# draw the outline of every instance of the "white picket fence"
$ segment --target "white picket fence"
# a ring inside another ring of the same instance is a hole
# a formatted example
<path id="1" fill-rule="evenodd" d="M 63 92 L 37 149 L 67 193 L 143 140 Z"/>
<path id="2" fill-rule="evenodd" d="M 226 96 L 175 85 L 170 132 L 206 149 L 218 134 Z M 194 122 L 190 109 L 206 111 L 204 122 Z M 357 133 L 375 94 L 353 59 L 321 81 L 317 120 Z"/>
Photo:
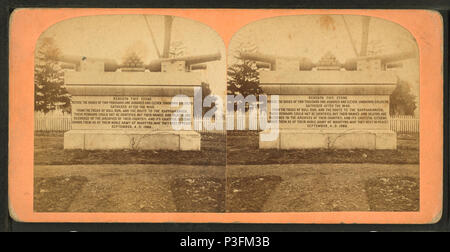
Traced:
<path id="1" fill-rule="evenodd" d="M 67 131 L 71 129 L 71 115 L 66 113 L 63 113 L 59 111 L 52 111 L 48 113 L 39 112 L 35 112 L 34 125 L 35 132 L 36 131 L 63 131 L 61 132 Z"/>
<path id="2" fill-rule="evenodd" d="M 63 132 L 71 129 L 71 114 L 64 114 L 59 112 L 55 113 L 47 113 L 47 114 L 36 112 L 34 122 L 35 120 L 35 131 L 59 131 Z M 396 132 L 403 133 L 419 133 L 419 119 L 415 117 L 411 116 L 405 116 L 401 115 L 399 116 L 391 116 L 390 121 L 390 129 Z M 249 128 L 248 121 L 248 116 L 240 117 L 247 120 L 238 120 L 240 116 L 235 115 L 235 129 L 237 129 L 239 124 L 246 123 L 240 127 L 247 129 Z M 212 132 L 221 133 L 226 133 L 226 127 L 225 124 L 222 130 L 215 130 Z M 212 123 L 209 121 L 207 121 L 202 123 L 203 125 Z M 207 131 L 204 126 L 200 132 L 205 132 Z M 197 118 L 194 120 L 203 120 Z M 226 120 L 224 120 L 224 125 L 226 122 Z"/>
<path id="3" fill-rule="evenodd" d="M 401 133 L 418 133 L 419 131 L 419 118 L 412 116 L 400 115 L 396 115 L 398 116 L 391 116 L 390 119 L 390 129 L 393 131 Z"/>

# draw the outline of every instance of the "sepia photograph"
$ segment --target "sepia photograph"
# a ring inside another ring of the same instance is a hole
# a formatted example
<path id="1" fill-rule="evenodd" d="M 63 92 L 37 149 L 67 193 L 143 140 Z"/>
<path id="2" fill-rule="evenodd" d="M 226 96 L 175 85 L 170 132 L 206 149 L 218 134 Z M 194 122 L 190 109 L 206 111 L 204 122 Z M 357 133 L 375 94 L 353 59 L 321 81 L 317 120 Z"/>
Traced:
<path id="1" fill-rule="evenodd" d="M 235 111 L 236 128 L 227 127 L 227 204 L 229 212 L 324 212 L 347 211 L 419 211 L 419 67 L 418 48 L 413 36 L 399 25 L 383 19 L 359 15 L 298 15 L 270 18 L 256 21 L 243 27 L 233 36 L 228 49 L 227 82 L 228 103 Z M 241 99 L 229 100 L 240 95 Z"/>
<path id="2" fill-rule="evenodd" d="M 359 211 L 419 211 L 419 61 L 415 39 L 407 30 L 392 22 L 367 16 L 341 15 L 313 15 L 278 17 L 253 22 L 240 29 L 231 39 L 226 66 L 223 43 L 211 29 L 197 22 L 171 16 L 141 15 L 85 16 L 57 23 L 42 34 L 37 44 L 35 55 L 35 147 L 34 211 L 39 212 L 308 212 Z"/>
<path id="3" fill-rule="evenodd" d="M 19 222 L 170 223 L 321 224 L 427 224 L 439 222 L 443 214 L 444 116 L 442 16 L 436 12 L 424 10 L 178 9 L 25 9 L 16 10 L 10 17 L 9 98 L 8 210 L 12 219 Z M 186 237 L 185 244 L 197 240 L 193 237 Z"/>
<path id="4" fill-rule="evenodd" d="M 210 124 L 223 122 L 223 118 L 203 122 L 203 115 L 210 109 L 202 103 L 205 96 L 217 97 L 209 103 L 222 102 L 226 93 L 225 48 L 222 40 L 215 31 L 200 22 L 172 16 L 146 15 L 97 15 L 70 19 L 54 24 L 41 35 L 36 45 L 34 77 L 35 96 L 34 187 L 34 212 L 223 212 L 225 201 L 225 174 L 226 156 L 225 149 L 226 133 L 223 128 L 207 130 Z M 194 104 L 194 99 L 200 100 L 200 104 Z"/>

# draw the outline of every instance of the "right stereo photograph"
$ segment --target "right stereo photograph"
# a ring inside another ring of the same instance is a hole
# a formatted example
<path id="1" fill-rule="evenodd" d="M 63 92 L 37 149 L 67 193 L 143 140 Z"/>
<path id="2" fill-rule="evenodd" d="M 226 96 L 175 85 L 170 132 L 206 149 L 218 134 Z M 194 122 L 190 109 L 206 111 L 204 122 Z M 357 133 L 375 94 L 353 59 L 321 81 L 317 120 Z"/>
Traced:
<path id="1" fill-rule="evenodd" d="M 269 18 L 247 24 L 234 35 L 228 47 L 227 86 L 227 153 L 226 212 L 326 212 L 349 211 L 410 212 L 420 210 L 419 164 L 419 56 L 417 43 L 411 33 L 400 25 L 380 18 L 358 15 L 300 15 Z"/>

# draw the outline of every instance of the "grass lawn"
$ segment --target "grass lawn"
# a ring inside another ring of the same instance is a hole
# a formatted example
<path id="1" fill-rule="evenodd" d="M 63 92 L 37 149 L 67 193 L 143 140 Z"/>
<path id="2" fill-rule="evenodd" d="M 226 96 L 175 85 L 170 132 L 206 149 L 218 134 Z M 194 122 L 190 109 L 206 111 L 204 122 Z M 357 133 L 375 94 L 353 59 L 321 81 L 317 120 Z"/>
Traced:
<path id="1" fill-rule="evenodd" d="M 82 188 L 88 181 L 86 177 L 78 176 L 56 176 L 58 177 L 40 178 L 36 178 L 34 182 L 34 210 L 38 212 L 40 211 L 51 212 L 66 212 L 76 197 L 80 192 Z"/>
<path id="2" fill-rule="evenodd" d="M 418 211 L 420 205 L 419 164 L 333 164 L 318 163 L 314 164 L 252 165 L 227 165 L 227 183 L 232 186 L 227 190 L 226 212 L 325 212 L 350 211 Z"/>
<path id="3" fill-rule="evenodd" d="M 202 151 L 148 151 L 126 150 L 63 150 L 63 133 L 35 133 L 35 156 L 34 211 L 42 212 L 262 212 L 367 211 L 419 211 L 419 135 L 398 134 L 398 150 L 334 150 L 324 149 L 302 150 L 259 150 L 257 132 L 228 132 L 227 136 L 213 133 L 202 134 Z"/>
<path id="4" fill-rule="evenodd" d="M 225 167 L 211 166 L 166 165 L 154 164 L 135 164 L 117 165 L 36 165 L 35 170 L 34 197 L 34 211 L 41 212 L 318 212 L 341 211 L 419 211 L 419 164 L 295 164 L 273 165 L 229 165 L 225 175 Z"/>
<path id="5" fill-rule="evenodd" d="M 258 149 L 258 132 L 254 131 L 235 131 L 227 133 L 227 164 L 232 165 L 272 164 L 278 164 L 333 163 L 362 163 L 407 164 L 419 164 L 419 139 L 418 134 L 407 135 L 405 134 L 398 134 L 398 146 L 397 150 L 372 150 L 360 149 L 350 150 L 326 149 L 281 150 Z"/>
<path id="6" fill-rule="evenodd" d="M 209 165 L 282 164 L 327 163 L 375 163 L 398 164 L 419 164 L 419 139 L 417 134 L 408 135 L 404 134 L 398 134 L 398 150 L 365 150 L 361 149 L 351 150 L 322 149 L 286 150 L 271 150 L 258 148 L 258 133 L 254 131 L 234 131 L 224 135 L 212 133 L 202 133 L 202 151 L 174 151 L 100 150 L 63 150 L 63 133 L 35 133 L 35 148 L 34 163 L 40 165 L 83 164 L 175 164 L 198 165 Z"/>
<path id="7" fill-rule="evenodd" d="M 419 179 L 414 177 L 400 176 L 394 176 L 392 177 L 380 177 L 368 179 L 366 182 L 366 189 L 370 210 L 375 211 L 419 211 L 420 200 L 419 202 L 420 195 L 419 190 Z"/>
<path id="8" fill-rule="evenodd" d="M 34 165 L 41 165 L 88 164 L 174 164 L 197 165 L 225 165 L 226 160 L 225 145 L 226 139 L 225 135 L 214 133 L 202 133 L 201 151 L 175 151 L 163 150 L 159 151 L 133 150 L 64 150 L 63 146 L 64 142 L 64 138 L 63 133 L 50 133 L 36 132 L 34 144 L 35 149 L 34 158 Z"/>
<path id="9" fill-rule="evenodd" d="M 227 177 L 226 212 L 262 212 L 265 204 L 267 200 L 277 187 L 282 181 L 281 176 L 272 175 L 267 176 L 256 176 L 234 177 Z"/>

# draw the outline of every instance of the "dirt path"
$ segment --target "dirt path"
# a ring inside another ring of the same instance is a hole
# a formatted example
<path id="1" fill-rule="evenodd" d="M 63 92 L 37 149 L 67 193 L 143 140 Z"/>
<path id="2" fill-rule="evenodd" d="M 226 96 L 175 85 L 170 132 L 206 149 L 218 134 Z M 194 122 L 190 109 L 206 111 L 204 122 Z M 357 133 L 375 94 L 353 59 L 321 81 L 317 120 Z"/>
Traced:
<path id="1" fill-rule="evenodd" d="M 281 176 L 282 181 L 268 198 L 263 207 L 262 211 L 267 212 L 287 212 L 330 211 L 367 211 L 371 210 L 366 189 L 366 184 L 369 179 L 408 177 L 419 178 L 419 165 L 400 165 L 368 164 L 291 164 L 287 165 L 275 165 L 227 166 L 227 177 L 266 176 L 274 175 Z"/>
<path id="2" fill-rule="evenodd" d="M 35 166 L 35 178 L 42 182 L 43 187 L 47 181 L 47 188 L 41 188 L 35 193 L 39 199 L 43 199 L 47 201 L 39 206 L 45 211 L 47 205 L 53 209 L 61 211 L 61 208 L 53 208 L 60 200 L 65 195 L 75 195 L 63 211 L 74 212 L 177 212 L 170 185 L 172 180 L 176 178 L 193 178 L 206 176 L 224 179 L 225 171 L 223 167 L 211 166 L 189 166 L 167 165 L 135 165 L 83 165 L 61 166 Z M 81 187 L 77 193 L 67 191 L 74 187 L 68 186 L 73 178 L 85 178 L 86 183 Z M 50 199 L 44 194 L 51 195 L 54 185 L 48 184 L 58 179 L 55 183 L 65 182 L 67 186 L 60 186 L 56 196 Z"/>
<path id="3" fill-rule="evenodd" d="M 226 168 L 221 166 L 155 165 L 132 165 L 107 165 L 35 166 L 35 210 L 43 212 L 197 212 L 305 212 L 330 211 L 417 211 L 419 200 L 419 165 L 403 164 L 297 164 L 271 165 L 231 165 Z"/>

